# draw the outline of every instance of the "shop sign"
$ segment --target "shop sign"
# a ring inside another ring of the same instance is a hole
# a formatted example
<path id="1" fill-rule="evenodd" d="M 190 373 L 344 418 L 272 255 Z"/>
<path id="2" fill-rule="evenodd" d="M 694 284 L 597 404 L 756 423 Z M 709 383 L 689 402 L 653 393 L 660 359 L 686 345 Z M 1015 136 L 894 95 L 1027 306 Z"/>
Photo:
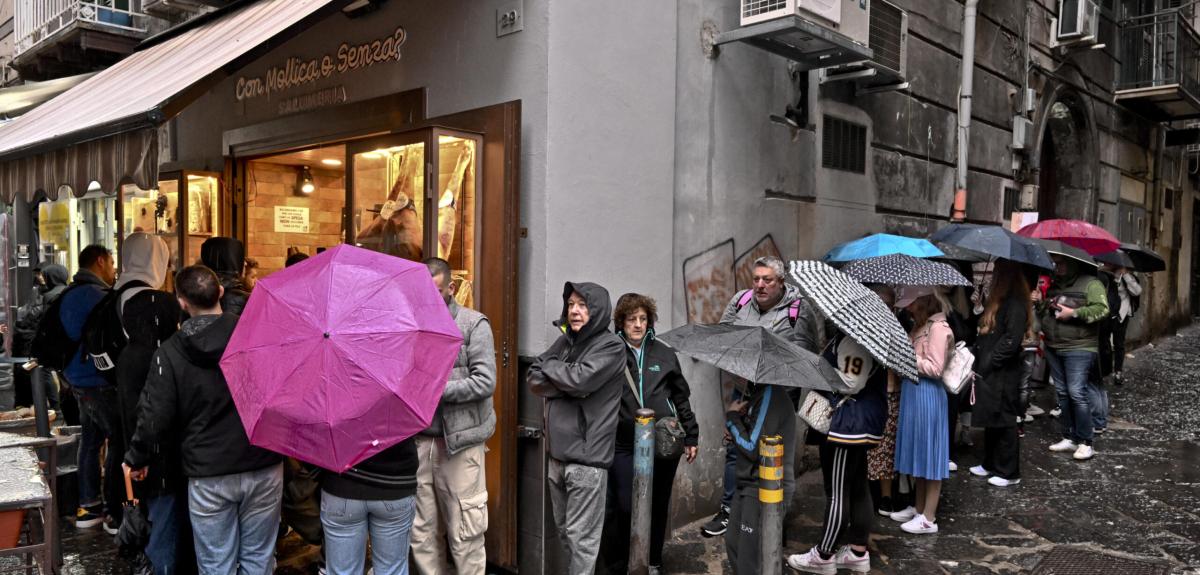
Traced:
<path id="1" fill-rule="evenodd" d="M 17 267 L 22 268 L 26 268 L 30 267 L 30 253 L 29 244 L 23 244 L 17 244 L 16 256 L 17 258 Z"/>
<path id="2" fill-rule="evenodd" d="M 278 233 L 308 233 L 309 229 L 309 208 L 305 207 L 285 206 L 274 206 L 274 231 Z"/>
<path id="3" fill-rule="evenodd" d="M 345 103 L 348 99 L 345 86 L 340 85 L 313 92 L 285 98 L 278 103 L 277 111 L 278 115 L 285 115 L 308 111 L 319 108 Z"/>
<path id="4" fill-rule="evenodd" d="M 407 35 L 404 27 L 398 27 L 388 36 L 359 44 L 342 43 L 336 51 L 306 60 L 298 57 L 289 57 L 283 64 L 271 67 L 262 76 L 243 76 L 238 78 L 235 89 L 236 101 L 241 102 L 261 98 L 271 99 L 274 94 L 292 89 L 304 87 L 324 79 L 388 62 L 401 60 L 401 47 L 405 43 Z"/>

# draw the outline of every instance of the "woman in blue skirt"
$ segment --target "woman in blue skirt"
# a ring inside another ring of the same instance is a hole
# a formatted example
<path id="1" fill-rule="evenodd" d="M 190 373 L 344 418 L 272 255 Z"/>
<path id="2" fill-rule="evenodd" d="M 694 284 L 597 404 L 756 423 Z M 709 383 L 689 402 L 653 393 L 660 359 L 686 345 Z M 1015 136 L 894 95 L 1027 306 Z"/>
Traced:
<path id="1" fill-rule="evenodd" d="M 895 468 L 898 472 L 913 476 L 916 480 L 915 505 L 891 514 L 892 519 L 902 523 L 901 528 L 907 533 L 922 534 L 937 532 L 936 514 L 943 480 L 949 477 L 949 440 L 947 410 L 947 394 L 942 382 L 942 373 L 955 345 L 953 334 L 946 317 L 951 305 L 944 294 L 933 287 L 904 288 L 899 295 L 898 305 L 907 309 L 914 319 L 914 328 L 910 335 L 916 355 L 919 381 L 904 380 L 901 396 L 896 442 Z"/>

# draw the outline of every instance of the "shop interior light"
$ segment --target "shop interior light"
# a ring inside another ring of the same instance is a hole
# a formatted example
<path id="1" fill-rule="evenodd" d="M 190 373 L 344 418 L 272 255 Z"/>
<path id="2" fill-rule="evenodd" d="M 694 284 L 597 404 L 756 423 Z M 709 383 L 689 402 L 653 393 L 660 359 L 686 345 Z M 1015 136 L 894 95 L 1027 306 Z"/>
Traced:
<path id="1" fill-rule="evenodd" d="M 329 166 L 333 166 L 335 167 L 340 166 L 344 163 L 340 160 L 332 158 L 326 158 L 321 160 L 322 164 Z"/>
<path id="2" fill-rule="evenodd" d="M 299 170 L 299 175 L 297 181 L 297 192 L 302 195 L 312 194 L 315 190 L 315 183 L 310 168 L 307 166 L 301 166 Z"/>

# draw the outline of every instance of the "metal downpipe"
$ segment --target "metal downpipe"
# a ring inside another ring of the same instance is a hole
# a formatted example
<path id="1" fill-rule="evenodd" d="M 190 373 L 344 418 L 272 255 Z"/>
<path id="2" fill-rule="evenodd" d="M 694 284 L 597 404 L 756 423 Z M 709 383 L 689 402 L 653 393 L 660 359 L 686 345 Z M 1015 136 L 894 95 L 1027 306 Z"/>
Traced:
<path id="1" fill-rule="evenodd" d="M 957 160 L 956 187 L 951 220 L 957 222 L 965 221 L 968 195 L 967 187 L 969 142 L 971 119 L 971 109 L 973 86 L 974 50 L 978 0 L 967 0 L 964 9 L 960 91 L 959 100 L 957 140 L 958 147 Z"/>

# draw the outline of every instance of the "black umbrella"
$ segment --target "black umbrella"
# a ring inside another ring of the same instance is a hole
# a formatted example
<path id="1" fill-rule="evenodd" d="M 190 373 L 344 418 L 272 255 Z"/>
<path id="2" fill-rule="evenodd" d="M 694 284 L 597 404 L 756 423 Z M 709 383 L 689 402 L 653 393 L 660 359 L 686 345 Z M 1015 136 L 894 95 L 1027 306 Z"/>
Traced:
<path id="1" fill-rule="evenodd" d="M 1131 269 L 1135 271 L 1148 273 L 1166 271 L 1166 262 L 1160 255 L 1153 251 L 1134 244 L 1122 244 L 1118 250 L 1095 256 L 1095 260 Z"/>
<path id="2" fill-rule="evenodd" d="M 820 357 L 786 340 L 779 335 L 760 326 L 742 326 L 725 324 L 709 325 L 689 324 L 657 336 L 658 340 L 668 344 L 678 352 L 755 383 L 824 390 L 832 390 L 831 384 L 841 383 L 835 369 Z"/>
<path id="3" fill-rule="evenodd" d="M 1093 267 L 1099 267 L 1093 256 L 1092 256 L 1082 249 L 1069 245 L 1057 240 L 1053 240 L 1033 238 L 1032 241 L 1036 242 L 1044 248 L 1049 253 L 1067 257 Z"/>
<path id="4" fill-rule="evenodd" d="M 813 261 L 792 261 L 790 265 L 790 274 L 803 294 L 846 336 L 862 345 L 871 356 L 888 368 L 909 379 L 916 380 L 917 375 L 915 354 L 908 336 L 894 314 L 876 294 L 851 277 L 821 262 Z"/>
<path id="5" fill-rule="evenodd" d="M 863 283 L 915 286 L 972 286 L 971 282 L 952 266 L 946 263 L 933 261 L 901 254 L 894 254 L 853 261 L 841 268 L 842 272 Z"/>
<path id="6" fill-rule="evenodd" d="M 952 245 L 996 258 L 1000 258 L 1053 271 L 1054 266 L 1045 250 L 1029 238 L 1022 237 L 1000 226 L 969 224 L 950 224 L 935 233 L 929 238 L 933 241 Z"/>
<path id="7" fill-rule="evenodd" d="M 945 255 L 941 257 L 929 258 L 935 260 L 941 260 L 957 262 L 978 263 L 988 262 L 993 258 L 989 255 L 945 242 L 934 242 L 935 246 L 939 248 Z"/>
<path id="8" fill-rule="evenodd" d="M 123 518 L 116 537 L 116 541 L 123 555 L 135 559 L 142 555 L 150 537 L 150 523 L 143 507 L 134 496 L 130 474 L 130 469 L 124 468 L 124 475 L 127 499 L 123 504 Z"/>

